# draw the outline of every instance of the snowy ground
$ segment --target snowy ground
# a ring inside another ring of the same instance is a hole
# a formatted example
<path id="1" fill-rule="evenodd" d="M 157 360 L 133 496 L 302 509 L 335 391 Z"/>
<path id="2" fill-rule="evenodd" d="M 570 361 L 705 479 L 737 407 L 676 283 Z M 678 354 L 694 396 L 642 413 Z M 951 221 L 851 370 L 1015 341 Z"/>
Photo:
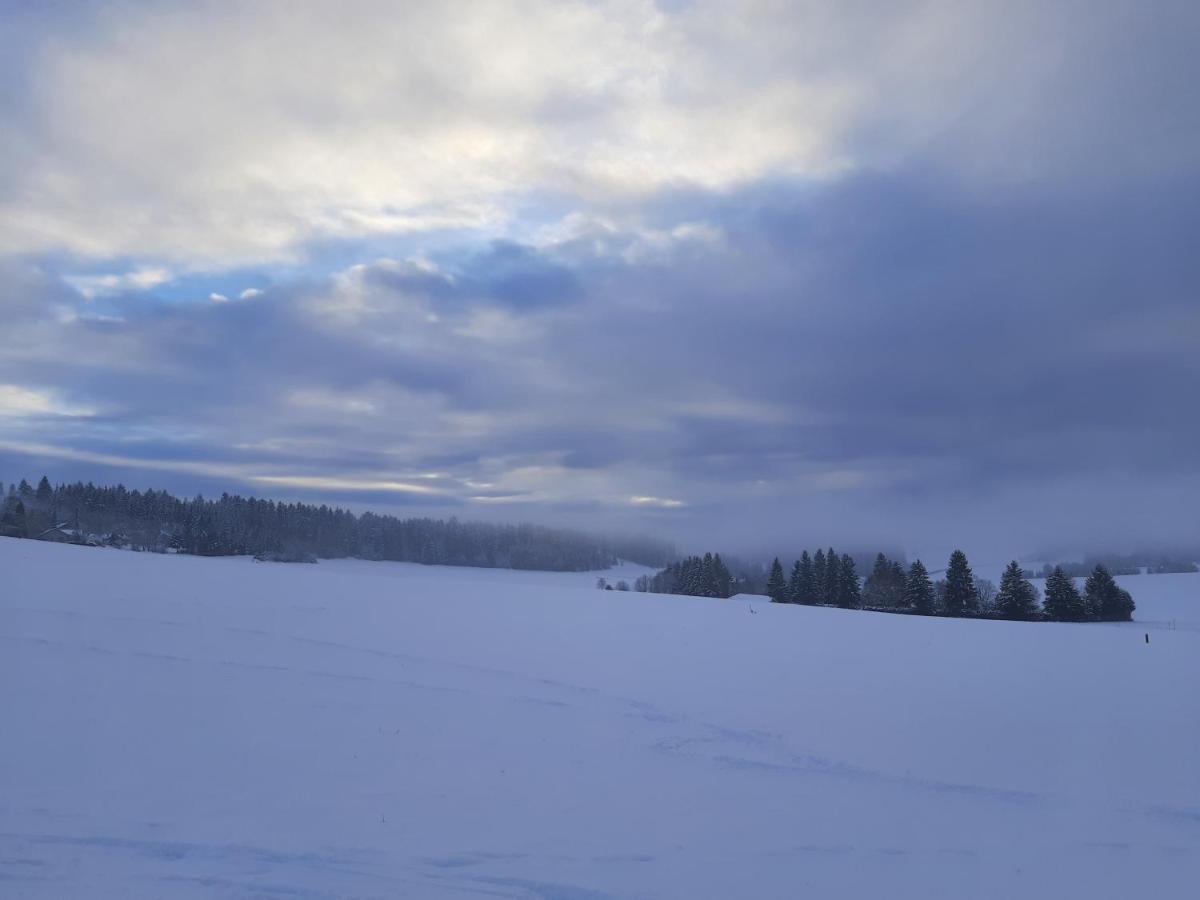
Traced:
<path id="1" fill-rule="evenodd" d="M 1133 625 L 1069 625 L 958 621 L 595 591 L 595 574 L 551 575 L 344 562 L 305 566 L 158 556 L 0 539 L 0 896 L 7 898 L 544 898 L 741 898 L 1192 897 L 1200 873 L 1200 575 L 1124 578 L 1140 607 Z"/>

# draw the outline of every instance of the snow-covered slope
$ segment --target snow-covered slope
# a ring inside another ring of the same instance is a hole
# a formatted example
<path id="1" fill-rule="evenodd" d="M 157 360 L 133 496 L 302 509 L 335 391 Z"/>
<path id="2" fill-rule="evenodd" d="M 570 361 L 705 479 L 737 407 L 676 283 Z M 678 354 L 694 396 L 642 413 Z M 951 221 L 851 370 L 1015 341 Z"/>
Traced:
<path id="1" fill-rule="evenodd" d="M 437 569 L 383 563 L 257 564 L 247 560 L 165 557 L 0 539 L 0 895 L 9 898 L 603 898 L 1191 897 L 1200 877 L 1200 576 L 1149 576 L 1122 580 L 1138 600 L 1140 621 L 1129 625 L 1069 625 L 958 621 L 595 591 L 594 576 Z"/>

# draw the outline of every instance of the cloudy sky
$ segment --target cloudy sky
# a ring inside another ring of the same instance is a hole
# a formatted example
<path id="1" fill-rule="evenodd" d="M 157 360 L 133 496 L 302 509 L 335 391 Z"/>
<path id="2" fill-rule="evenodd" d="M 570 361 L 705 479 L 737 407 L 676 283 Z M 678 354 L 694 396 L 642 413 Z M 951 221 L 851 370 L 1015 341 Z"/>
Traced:
<path id="1" fill-rule="evenodd" d="M 1200 539 L 1200 13 L 1194 0 L 700 2 L 150 3 L 4 4 L 0 40 L 0 478 L 51 477 L 320 500 L 388 511 L 638 529 L 697 545 L 745 549 L 764 542 L 992 543 L 1017 554 L 1040 546 Z"/>

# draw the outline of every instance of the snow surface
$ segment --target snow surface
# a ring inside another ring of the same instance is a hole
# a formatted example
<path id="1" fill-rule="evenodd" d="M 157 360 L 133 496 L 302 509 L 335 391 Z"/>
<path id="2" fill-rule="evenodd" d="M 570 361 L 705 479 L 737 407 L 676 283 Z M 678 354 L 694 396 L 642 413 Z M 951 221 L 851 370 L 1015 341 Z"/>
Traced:
<path id="1" fill-rule="evenodd" d="M 743 898 L 1192 897 L 1200 869 L 1200 575 L 1162 575 L 1120 579 L 1137 598 L 1139 621 L 1129 625 L 1062 625 L 933 619 L 820 609 L 710 600 L 594 590 L 595 574 L 514 573 L 344 561 L 311 566 L 140 554 L 0 538 L 0 896 L 7 898 L 605 898 Z"/>

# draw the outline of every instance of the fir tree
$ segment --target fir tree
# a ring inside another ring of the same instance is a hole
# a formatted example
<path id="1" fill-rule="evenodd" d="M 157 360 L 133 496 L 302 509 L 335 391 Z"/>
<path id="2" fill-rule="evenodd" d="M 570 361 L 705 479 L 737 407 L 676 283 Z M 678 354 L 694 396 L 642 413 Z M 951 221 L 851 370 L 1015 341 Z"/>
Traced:
<path id="1" fill-rule="evenodd" d="M 823 602 L 823 595 L 826 573 L 826 558 L 823 550 L 818 548 L 813 559 L 813 593 L 814 603 L 819 603 Z"/>
<path id="2" fill-rule="evenodd" d="M 796 560 L 792 568 L 788 584 L 788 600 L 792 603 L 802 603 L 803 590 L 802 577 L 802 568 L 800 560 Z"/>
<path id="3" fill-rule="evenodd" d="M 712 597 L 717 597 L 716 574 L 712 552 L 706 552 L 701 565 L 701 596 Z"/>
<path id="4" fill-rule="evenodd" d="M 1090 617 L 1103 621 L 1130 621 L 1135 608 L 1135 604 L 1130 594 L 1118 586 L 1112 576 L 1103 565 L 1097 565 L 1085 583 L 1085 607 Z"/>
<path id="5" fill-rule="evenodd" d="M 47 477 L 43 475 L 36 489 L 35 496 L 39 504 L 45 505 L 49 504 L 53 497 L 53 489 Z"/>
<path id="6" fill-rule="evenodd" d="M 1055 621 L 1076 622 L 1081 621 L 1087 616 L 1082 596 L 1075 586 L 1073 579 L 1066 575 L 1060 565 L 1055 567 L 1046 579 L 1045 586 L 1044 611 L 1047 617 Z"/>
<path id="7" fill-rule="evenodd" d="M 919 559 L 912 563 L 905 580 L 905 604 L 914 612 L 921 615 L 932 615 L 935 610 L 935 599 L 934 590 L 926 569 Z"/>
<path id="8" fill-rule="evenodd" d="M 799 569 L 799 591 L 795 602 L 807 605 L 814 605 L 817 601 L 816 578 L 814 564 L 807 551 L 803 551 L 798 563 Z"/>
<path id="9" fill-rule="evenodd" d="M 966 555 L 960 550 L 955 550 L 951 555 L 946 573 L 943 601 L 945 615 L 958 617 L 974 612 L 978 606 L 978 596 L 974 582 L 973 574 L 969 566 Z"/>
<path id="10" fill-rule="evenodd" d="M 788 587 L 784 577 L 783 569 L 779 559 L 775 558 L 771 567 L 766 587 L 766 591 L 772 602 L 783 603 L 788 602 Z"/>
<path id="11" fill-rule="evenodd" d="M 841 557 L 840 574 L 838 588 L 837 605 L 842 608 L 849 609 L 857 609 L 862 607 L 862 600 L 859 582 L 853 558 L 849 554 L 845 554 Z"/>
<path id="12" fill-rule="evenodd" d="M 716 553 L 714 556 L 714 583 L 715 591 L 714 596 L 722 598 L 728 598 L 732 593 L 732 577 L 730 572 L 722 560 L 720 554 Z"/>
<path id="13" fill-rule="evenodd" d="M 826 560 L 825 577 L 821 589 L 822 604 L 833 605 L 837 603 L 841 573 L 840 559 L 831 546 L 826 553 Z"/>
<path id="14" fill-rule="evenodd" d="M 22 538 L 27 536 L 27 521 L 25 505 L 21 500 L 12 501 L 11 497 L 6 501 L 4 514 L 0 519 L 0 533 L 12 537 Z"/>
<path id="15" fill-rule="evenodd" d="M 865 580 L 864 589 L 864 602 L 867 606 L 881 608 L 896 608 L 904 605 L 904 569 L 899 563 L 888 560 L 884 553 L 878 553 L 871 572 Z"/>
<path id="16" fill-rule="evenodd" d="M 1028 620 L 1033 618 L 1037 611 L 1037 598 L 1034 586 L 1027 580 L 1019 563 L 1014 560 L 1009 563 L 1002 577 L 996 600 L 997 611 L 1003 618 L 1017 620 Z"/>

